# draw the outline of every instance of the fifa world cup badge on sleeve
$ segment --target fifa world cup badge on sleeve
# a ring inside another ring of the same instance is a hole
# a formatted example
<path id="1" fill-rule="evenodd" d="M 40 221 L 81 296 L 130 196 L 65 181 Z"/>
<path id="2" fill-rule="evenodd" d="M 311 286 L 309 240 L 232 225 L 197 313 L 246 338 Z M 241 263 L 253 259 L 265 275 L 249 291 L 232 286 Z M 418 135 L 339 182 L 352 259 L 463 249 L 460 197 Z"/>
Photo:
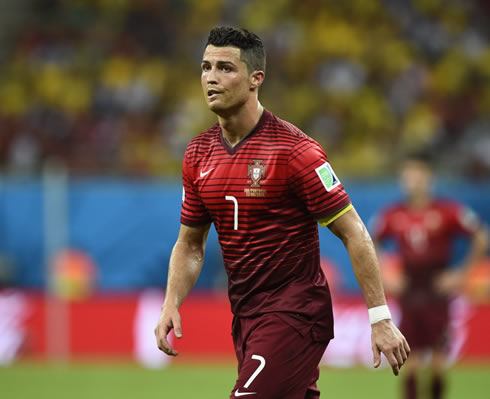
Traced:
<path id="1" fill-rule="evenodd" d="M 340 185 L 340 181 L 333 170 L 329 162 L 325 162 L 324 164 L 317 168 L 315 170 L 327 191 L 328 192 Z"/>

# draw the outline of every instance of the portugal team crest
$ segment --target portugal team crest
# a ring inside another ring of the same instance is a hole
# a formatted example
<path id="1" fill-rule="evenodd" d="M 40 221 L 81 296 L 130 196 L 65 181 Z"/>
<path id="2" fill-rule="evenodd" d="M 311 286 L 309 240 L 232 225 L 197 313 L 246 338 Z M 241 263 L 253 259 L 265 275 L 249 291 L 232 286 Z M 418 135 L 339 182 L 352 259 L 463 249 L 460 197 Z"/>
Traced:
<path id="1" fill-rule="evenodd" d="M 252 160 L 252 164 L 248 164 L 248 176 L 252 180 L 252 184 L 249 186 L 255 188 L 260 187 L 260 183 L 261 179 L 265 177 L 265 174 L 266 166 L 262 164 L 263 160 Z"/>

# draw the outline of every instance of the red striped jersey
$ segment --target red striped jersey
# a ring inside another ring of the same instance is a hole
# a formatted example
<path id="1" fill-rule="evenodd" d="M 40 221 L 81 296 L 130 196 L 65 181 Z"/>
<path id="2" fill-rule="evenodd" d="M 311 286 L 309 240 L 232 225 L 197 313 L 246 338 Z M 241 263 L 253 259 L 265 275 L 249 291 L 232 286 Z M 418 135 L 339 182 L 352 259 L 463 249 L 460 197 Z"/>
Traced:
<path id="1" fill-rule="evenodd" d="M 192 140 L 186 150 L 183 166 L 184 193 L 180 223 L 190 226 L 214 223 L 221 246 L 228 279 L 229 296 L 233 313 L 240 317 L 250 317 L 269 312 L 289 312 L 301 315 L 312 322 L 315 334 L 324 339 L 333 338 L 333 323 L 330 294 L 326 279 L 321 269 L 317 220 L 333 215 L 350 204 L 350 199 L 333 171 L 321 146 L 295 126 L 265 110 L 255 129 L 234 147 L 230 147 L 223 137 L 219 123 Z"/>
<path id="2" fill-rule="evenodd" d="M 434 299 L 438 294 L 435 289 L 435 280 L 449 265 L 454 240 L 459 236 L 468 236 L 474 234 L 481 226 L 478 216 L 470 209 L 456 202 L 436 198 L 425 207 L 420 209 L 414 209 L 403 203 L 396 204 L 388 207 L 375 219 L 374 236 L 377 240 L 394 239 L 403 262 L 403 271 L 407 281 L 407 289 L 402 301 L 414 303 L 414 297 Z"/>
<path id="3" fill-rule="evenodd" d="M 450 260 L 452 247 L 455 238 L 462 235 L 467 236 L 473 234 L 479 229 L 481 224 L 476 213 L 459 203 L 453 201 L 437 199 L 430 202 L 426 207 L 419 209 L 414 209 L 405 204 L 401 203 L 387 207 L 376 219 L 374 237 L 378 240 L 395 239 L 404 265 L 408 272 L 418 272 L 427 275 L 430 269 L 439 269 L 447 267 Z"/>

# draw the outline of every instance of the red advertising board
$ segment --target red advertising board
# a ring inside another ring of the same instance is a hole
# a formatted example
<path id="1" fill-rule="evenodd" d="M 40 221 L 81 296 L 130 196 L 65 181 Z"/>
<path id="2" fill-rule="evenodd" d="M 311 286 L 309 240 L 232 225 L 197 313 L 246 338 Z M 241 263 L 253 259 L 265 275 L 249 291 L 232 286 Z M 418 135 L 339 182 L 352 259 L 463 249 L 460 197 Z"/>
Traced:
<path id="1" fill-rule="evenodd" d="M 0 364 L 10 362 L 17 356 L 29 356 L 44 357 L 49 356 L 50 340 L 56 342 L 66 341 L 66 355 L 72 358 L 87 357 L 133 357 L 151 366 L 160 366 L 169 360 L 156 349 L 153 330 L 158 317 L 163 296 L 159 290 L 129 295 L 100 295 L 81 302 L 62 303 L 50 301 L 45 295 L 15 291 L 0 291 Z M 231 336 L 231 315 L 229 303 L 225 295 L 196 294 L 190 297 L 181 308 L 183 324 L 183 338 L 177 341 L 172 337 L 173 343 L 180 353 L 179 360 L 183 361 L 204 357 L 210 361 L 214 359 L 232 358 L 234 354 Z M 323 360 L 326 364 L 344 366 L 354 364 L 370 363 L 369 327 L 367 313 L 361 298 L 337 298 L 334 304 L 336 339 L 331 342 Z M 451 355 L 453 359 L 490 361 L 490 342 L 487 336 L 490 329 L 490 304 L 471 304 L 463 298 L 459 298 L 452 305 L 452 320 L 451 324 L 452 342 Z M 398 317 L 397 306 L 393 302 L 391 306 L 395 321 Z"/>

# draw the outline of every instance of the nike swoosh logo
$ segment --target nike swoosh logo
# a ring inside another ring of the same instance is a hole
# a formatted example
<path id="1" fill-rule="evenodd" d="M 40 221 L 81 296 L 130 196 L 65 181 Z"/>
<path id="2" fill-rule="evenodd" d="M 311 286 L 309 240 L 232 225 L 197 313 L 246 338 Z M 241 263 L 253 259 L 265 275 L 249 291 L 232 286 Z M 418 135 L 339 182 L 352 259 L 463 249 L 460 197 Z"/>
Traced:
<path id="1" fill-rule="evenodd" d="M 238 389 L 235 392 L 234 396 L 237 397 L 249 395 L 253 395 L 257 393 L 255 392 L 244 392 L 240 393 Z"/>
<path id="2" fill-rule="evenodd" d="M 209 170 L 205 172 L 204 173 L 201 169 L 200 173 L 200 177 L 202 178 L 209 174 L 209 173 L 215 169 L 216 168 L 213 168 Z"/>

